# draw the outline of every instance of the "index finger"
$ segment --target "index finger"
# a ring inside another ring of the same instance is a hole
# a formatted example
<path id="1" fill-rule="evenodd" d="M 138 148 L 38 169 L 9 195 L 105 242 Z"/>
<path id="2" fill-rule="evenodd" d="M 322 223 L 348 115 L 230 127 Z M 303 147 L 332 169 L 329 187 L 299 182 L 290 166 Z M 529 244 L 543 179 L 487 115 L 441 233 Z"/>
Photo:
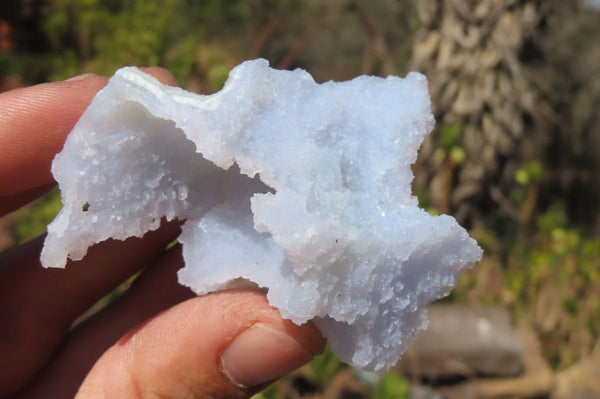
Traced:
<path id="1" fill-rule="evenodd" d="M 48 189 L 54 182 L 50 170 L 52 159 L 62 148 L 67 136 L 96 93 L 107 84 L 108 78 L 102 77 L 92 74 L 86 74 L 65 81 L 42 84 L 26 88 L 14 90 L 0 94 L 0 215 L 12 211 Z M 172 85 L 178 84 L 169 72 L 162 68 L 153 67 L 142 69 L 164 83 Z"/>
<path id="2" fill-rule="evenodd" d="M 53 182 L 50 170 L 50 164 L 56 153 L 60 151 L 68 134 L 94 96 L 107 83 L 107 78 L 89 74 L 61 82 L 53 82 L 15 90 L 0 94 L 0 196 L 13 196 Z"/>

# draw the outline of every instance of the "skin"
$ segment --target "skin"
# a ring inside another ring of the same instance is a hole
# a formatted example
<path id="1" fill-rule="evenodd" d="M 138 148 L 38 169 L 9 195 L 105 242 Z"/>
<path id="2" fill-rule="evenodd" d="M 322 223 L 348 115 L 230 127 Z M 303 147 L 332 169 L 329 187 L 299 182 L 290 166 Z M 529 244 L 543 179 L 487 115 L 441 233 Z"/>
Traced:
<path id="1" fill-rule="evenodd" d="M 277 310 L 269 306 L 264 292 L 256 290 L 230 290 L 199 297 L 177 283 L 176 271 L 183 266 L 179 245 L 165 251 L 166 245 L 179 235 L 180 222 L 169 222 L 142 238 L 131 238 L 125 241 L 106 241 L 93 247 L 82 261 L 68 263 L 66 269 L 43 269 L 38 260 L 44 236 L 0 254 L 0 397 L 31 398 L 240 398 L 249 397 L 275 379 L 307 362 L 324 349 L 324 340 L 312 324 L 298 326 L 282 318 Z M 0 94 L 0 215 L 9 213 L 48 191 L 55 183 L 50 172 L 51 160 L 61 149 L 66 137 L 97 91 L 107 83 L 107 78 L 91 75 L 84 75 L 67 81 L 43 84 Z M 101 311 L 74 326 L 74 321 L 97 301 L 129 277 L 141 271 L 141 275 L 126 293 Z M 167 70 L 147 67 L 145 71 L 164 83 L 175 85 L 175 80 Z"/>

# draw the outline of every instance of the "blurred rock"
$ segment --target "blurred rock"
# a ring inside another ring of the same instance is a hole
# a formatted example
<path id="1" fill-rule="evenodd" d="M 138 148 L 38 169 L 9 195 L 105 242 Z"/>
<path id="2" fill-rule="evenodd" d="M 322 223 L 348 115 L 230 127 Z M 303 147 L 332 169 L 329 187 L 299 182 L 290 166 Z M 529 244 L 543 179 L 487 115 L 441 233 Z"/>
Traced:
<path id="1" fill-rule="evenodd" d="M 424 385 L 412 385 L 411 390 L 410 399 L 449 399 L 439 392 L 434 389 Z"/>
<path id="2" fill-rule="evenodd" d="M 475 381 L 477 396 L 475 397 L 485 399 L 516 398 L 540 398 L 547 397 L 551 389 L 553 381 L 553 375 L 550 367 L 542 354 L 541 345 L 536 335 L 531 330 L 519 330 L 518 335 L 524 349 L 523 353 L 524 369 L 522 375 L 512 378 L 485 378 Z"/>
<path id="3" fill-rule="evenodd" d="M 479 375 L 490 376 L 517 376 L 523 369 L 523 347 L 510 323 L 508 314 L 500 308 L 472 307 L 457 305 L 434 305 L 429 308 L 429 327 L 417 337 L 396 367 L 405 374 L 433 380 L 448 379 L 460 377 L 471 377 Z"/>
<path id="4" fill-rule="evenodd" d="M 522 330 L 517 333 L 523 345 L 524 350 L 523 354 L 524 368 L 522 375 L 516 377 L 484 378 L 471 379 L 460 383 L 437 387 L 446 399 L 491 399 L 514 398 L 524 399 L 547 398 L 552 387 L 553 379 L 553 374 L 542 354 L 539 341 L 533 332 L 526 330 Z"/>
<path id="5" fill-rule="evenodd" d="M 551 397 L 553 399 L 585 399 L 600 398 L 600 354 L 596 354 L 561 372 L 556 375 L 554 388 Z"/>

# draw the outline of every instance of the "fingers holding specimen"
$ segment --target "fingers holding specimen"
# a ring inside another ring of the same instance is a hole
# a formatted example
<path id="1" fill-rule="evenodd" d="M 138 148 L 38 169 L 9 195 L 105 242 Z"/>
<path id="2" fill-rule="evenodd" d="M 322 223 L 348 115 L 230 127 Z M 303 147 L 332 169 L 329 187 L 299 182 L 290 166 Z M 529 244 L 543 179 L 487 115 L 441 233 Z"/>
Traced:
<path id="1" fill-rule="evenodd" d="M 68 134 L 98 91 L 106 85 L 108 78 L 90 74 L 85 74 L 63 81 L 48 83 L 13 90 L 0 94 L 0 198 L 4 204 L 3 197 L 12 199 L 10 205 L 0 211 L 8 212 L 21 206 L 31 199 L 26 193 L 54 182 L 50 170 L 51 161 L 62 148 Z M 157 67 L 148 67 L 141 70 L 152 75 L 163 83 L 176 86 L 177 82 L 167 70 Z M 19 196 L 23 196 L 23 202 L 15 201 Z"/>
<path id="2" fill-rule="evenodd" d="M 269 305 L 262 291 L 232 290 L 212 294 L 188 300 L 156 316 L 112 346 L 95 365 L 81 387 L 77 397 L 98 397 L 102 394 L 108 397 L 220 398 L 247 397 L 265 384 L 311 360 L 313 356 L 323 350 L 324 342 L 318 331 L 310 324 L 299 326 L 282 319 L 278 311 Z"/>
<path id="3" fill-rule="evenodd" d="M 66 269 L 45 269 L 40 265 L 39 256 L 43 241 L 42 237 L 0 255 L 0 318 L 10 328 L 0 329 L 0 358 L 5 359 L 6 370 L 0 371 L 0 395 L 7 394 L 24 385 L 49 359 L 68 332 L 73 321 L 83 312 L 127 278 L 152 262 L 163 253 L 165 246 L 179 234 L 179 223 L 171 222 L 163 225 L 159 230 L 149 233 L 143 238 L 131 238 L 125 241 L 107 241 L 92 247 L 84 260 L 69 263 Z"/>
<path id="4" fill-rule="evenodd" d="M 154 66 L 150 67 L 141 67 L 140 69 L 144 72 L 151 75 L 161 82 L 161 83 L 166 84 L 172 86 L 179 86 L 178 82 L 170 72 L 166 69 L 159 67 Z"/>
<path id="5" fill-rule="evenodd" d="M 88 75 L 80 80 L 48 83 L 10 91 L 0 94 L 0 195 L 14 195 L 27 190 L 54 182 L 50 173 L 50 164 L 55 154 L 61 150 L 66 137 L 96 93 L 107 83 L 108 79 L 94 75 Z"/>
<path id="6" fill-rule="evenodd" d="M 101 355 L 131 329 L 155 315 L 176 304 L 194 296 L 190 290 L 177 283 L 177 271 L 183 264 L 179 248 L 175 247 L 163 255 L 151 266 L 147 268 L 126 292 L 107 306 L 82 322 L 73 329 L 52 359 L 36 377 L 35 384 L 28 387 L 25 396 L 31 398 L 45 398 L 48 392 L 53 392 L 56 397 L 73 397 L 86 375 Z"/>

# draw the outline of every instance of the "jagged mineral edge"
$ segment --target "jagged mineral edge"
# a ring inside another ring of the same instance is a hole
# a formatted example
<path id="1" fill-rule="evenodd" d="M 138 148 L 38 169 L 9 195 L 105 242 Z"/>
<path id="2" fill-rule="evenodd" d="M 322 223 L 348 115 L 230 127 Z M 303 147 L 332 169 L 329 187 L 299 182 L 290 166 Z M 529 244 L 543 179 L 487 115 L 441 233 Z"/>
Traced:
<path id="1" fill-rule="evenodd" d="M 91 245 L 109 238 L 123 239 L 159 228 L 161 218 L 186 220 L 180 238 L 186 267 L 179 272 L 180 282 L 201 294 L 225 288 L 228 282 L 240 277 L 267 288 L 269 302 L 297 324 L 311 320 L 329 340 L 333 352 L 348 364 L 371 370 L 389 369 L 406 349 L 409 340 L 426 325 L 425 304 L 448 294 L 462 269 L 474 266 L 483 252 L 451 216 L 432 216 L 420 208 L 411 193 L 412 169 L 421 142 L 434 125 L 425 76 L 411 72 L 405 79 L 362 76 L 347 82 L 317 84 L 306 71 L 276 71 L 260 60 L 247 61 L 232 70 L 223 90 L 207 97 L 164 85 L 133 67 L 119 69 L 104 89 L 99 92 L 72 131 L 51 167 L 62 193 L 63 209 L 50 225 L 41 257 L 44 267 L 64 267 L 68 259 L 81 260 Z"/>

